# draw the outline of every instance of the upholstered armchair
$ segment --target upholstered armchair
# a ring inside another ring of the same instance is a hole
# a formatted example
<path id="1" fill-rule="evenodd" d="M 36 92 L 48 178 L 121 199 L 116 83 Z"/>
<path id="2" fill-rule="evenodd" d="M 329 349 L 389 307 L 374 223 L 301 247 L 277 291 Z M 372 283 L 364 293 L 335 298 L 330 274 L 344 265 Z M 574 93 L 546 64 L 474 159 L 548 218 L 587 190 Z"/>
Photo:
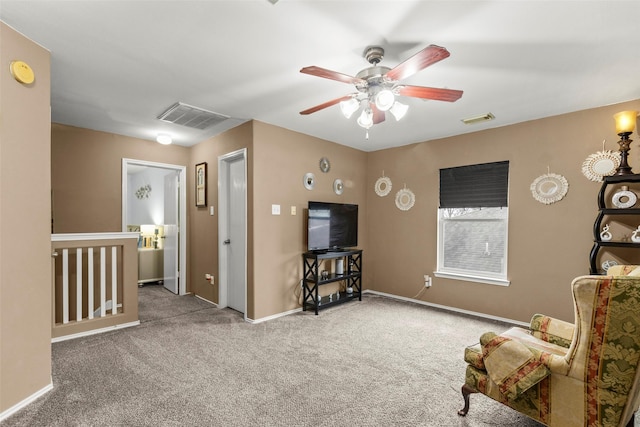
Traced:
<path id="1" fill-rule="evenodd" d="M 470 393 L 481 393 L 535 420 L 551 427 L 595 426 L 633 426 L 635 413 L 640 405 L 640 276 L 640 266 L 617 266 L 609 269 L 607 276 L 584 276 L 574 279 L 571 287 L 574 301 L 575 323 L 573 324 L 539 314 L 534 315 L 528 329 L 514 327 L 498 335 L 489 332 L 482 335 L 478 344 L 466 348 L 464 356 L 467 366 L 465 383 L 462 388 L 464 407 L 458 414 L 464 417 L 469 412 Z"/>

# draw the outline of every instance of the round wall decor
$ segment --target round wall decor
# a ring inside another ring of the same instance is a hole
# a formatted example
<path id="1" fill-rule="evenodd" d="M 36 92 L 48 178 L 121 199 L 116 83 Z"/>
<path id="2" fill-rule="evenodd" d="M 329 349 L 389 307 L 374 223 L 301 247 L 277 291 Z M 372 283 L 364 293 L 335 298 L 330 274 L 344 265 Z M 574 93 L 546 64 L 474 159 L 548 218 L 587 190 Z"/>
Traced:
<path id="1" fill-rule="evenodd" d="M 303 179 L 303 183 L 305 187 L 307 190 L 311 190 L 314 188 L 315 184 L 315 178 L 314 174 L 309 172 L 304 175 Z"/>
<path id="2" fill-rule="evenodd" d="M 415 194 L 410 190 L 405 188 L 400 190 L 396 193 L 395 202 L 397 207 L 401 210 L 406 211 L 412 208 L 415 203 Z"/>
<path id="3" fill-rule="evenodd" d="M 390 178 L 383 176 L 376 181 L 374 188 L 375 191 L 378 196 L 383 197 L 389 194 L 392 188 L 392 183 L 390 179 Z"/>
<path id="4" fill-rule="evenodd" d="M 326 157 L 322 157 L 319 162 L 319 166 L 320 170 L 324 173 L 327 173 L 330 169 L 330 163 L 328 158 Z"/>
<path id="5" fill-rule="evenodd" d="M 613 152 L 609 150 L 602 150 L 587 157 L 582 166 L 582 172 L 589 180 L 597 182 L 602 182 L 604 176 L 609 176 L 613 175 L 620 164 L 620 152 Z"/>
<path id="6" fill-rule="evenodd" d="M 551 204 L 563 199 L 568 191 L 568 183 L 565 177 L 557 174 L 549 173 L 542 175 L 534 180 L 530 187 L 534 199 L 544 204 Z"/>
<path id="7" fill-rule="evenodd" d="M 635 205 L 637 198 L 636 194 L 628 190 L 628 186 L 622 186 L 620 191 L 617 191 L 612 197 L 612 204 L 618 208 L 629 208 Z"/>
<path id="8" fill-rule="evenodd" d="M 344 184 L 342 180 L 340 179 L 336 179 L 333 184 L 333 186 L 334 192 L 338 195 L 339 195 L 343 194 L 344 188 Z"/>

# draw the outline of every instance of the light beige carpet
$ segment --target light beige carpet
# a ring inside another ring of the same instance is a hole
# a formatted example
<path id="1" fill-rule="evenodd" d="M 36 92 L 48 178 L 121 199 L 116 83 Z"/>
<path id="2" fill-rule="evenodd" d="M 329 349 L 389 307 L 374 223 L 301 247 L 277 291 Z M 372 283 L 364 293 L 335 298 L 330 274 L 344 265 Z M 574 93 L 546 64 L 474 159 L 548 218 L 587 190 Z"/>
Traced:
<path id="1" fill-rule="evenodd" d="M 455 413 L 464 405 L 459 389 L 464 380 L 463 349 L 486 331 L 500 332 L 510 325 L 454 314 L 419 305 L 368 294 L 363 299 L 327 309 L 316 316 L 309 312 L 301 312 L 259 324 L 245 323 L 240 314 L 228 309 L 218 309 L 192 296 L 174 296 L 159 286 L 146 286 L 140 290 L 140 326 L 59 343 L 53 345 L 53 391 L 3 422 L 7 426 L 470 426 L 540 426 L 535 422 L 479 394 L 471 395 L 471 411 L 463 419 Z"/>

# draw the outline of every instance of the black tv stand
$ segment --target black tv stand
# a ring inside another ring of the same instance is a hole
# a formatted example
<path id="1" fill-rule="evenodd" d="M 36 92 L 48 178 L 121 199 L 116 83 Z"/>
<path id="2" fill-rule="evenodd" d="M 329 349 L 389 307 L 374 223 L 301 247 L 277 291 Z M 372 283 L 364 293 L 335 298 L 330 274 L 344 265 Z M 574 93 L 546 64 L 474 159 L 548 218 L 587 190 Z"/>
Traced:
<path id="1" fill-rule="evenodd" d="M 322 253 L 314 251 L 303 253 L 303 264 L 304 276 L 302 285 L 303 293 L 302 307 L 304 312 L 309 308 L 314 309 L 316 316 L 320 309 L 357 299 L 361 302 L 362 296 L 361 274 L 362 270 L 362 249 L 345 249 L 338 251 L 332 249 Z M 344 259 L 342 275 L 332 271 L 325 277 L 321 277 L 320 264 L 325 260 L 335 260 L 340 258 Z M 341 281 L 345 281 L 345 291 L 341 290 L 330 296 L 319 297 L 319 288 L 323 285 Z M 353 292 L 346 292 L 349 288 Z"/>

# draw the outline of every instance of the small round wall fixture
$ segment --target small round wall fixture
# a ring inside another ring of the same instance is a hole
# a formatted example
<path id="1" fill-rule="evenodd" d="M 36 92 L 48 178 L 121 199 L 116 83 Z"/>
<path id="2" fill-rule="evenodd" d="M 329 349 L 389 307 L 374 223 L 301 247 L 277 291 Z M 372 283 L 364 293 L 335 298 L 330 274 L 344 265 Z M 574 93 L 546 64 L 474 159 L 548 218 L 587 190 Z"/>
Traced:
<path id="1" fill-rule="evenodd" d="M 340 179 L 336 179 L 333 184 L 333 186 L 334 192 L 338 195 L 339 195 L 343 194 L 344 188 L 344 184 L 342 180 Z"/>
<path id="2" fill-rule="evenodd" d="M 313 189 L 315 185 L 315 178 L 314 174 L 309 172 L 304 175 L 303 180 L 304 187 L 308 190 L 313 190 Z"/>
<path id="3" fill-rule="evenodd" d="M 568 191 L 568 183 L 565 177 L 552 173 L 547 173 L 536 178 L 530 186 L 533 198 L 544 204 L 551 204 L 561 200 L 564 198 Z"/>
<path id="4" fill-rule="evenodd" d="M 15 80 L 23 84 L 28 85 L 34 82 L 35 78 L 34 72 L 30 66 L 26 63 L 19 60 L 11 61 L 10 68 L 11 73 Z"/>
<path id="5" fill-rule="evenodd" d="M 415 196 L 413 192 L 407 188 L 403 188 L 396 193 L 395 201 L 396 205 L 400 210 L 407 211 L 412 208 L 415 203 Z"/>
<path id="6" fill-rule="evenodd" d="M 378 179 L 375 184 L 374 189 L 377 195 L 381 197 L 387 196 L 390 192 L 392 188 L 392 184 L 391 179 L 383 175 L 382 177 L 378 178 Z"/>
<path id="7" fill-rule="evenodd" d="M 330 163 L 328 158 L 326 157 L 322 157 L 319 162 L 319 167 L 322 172 L 325 173 L 329 172 L 330 168 Z"/>

